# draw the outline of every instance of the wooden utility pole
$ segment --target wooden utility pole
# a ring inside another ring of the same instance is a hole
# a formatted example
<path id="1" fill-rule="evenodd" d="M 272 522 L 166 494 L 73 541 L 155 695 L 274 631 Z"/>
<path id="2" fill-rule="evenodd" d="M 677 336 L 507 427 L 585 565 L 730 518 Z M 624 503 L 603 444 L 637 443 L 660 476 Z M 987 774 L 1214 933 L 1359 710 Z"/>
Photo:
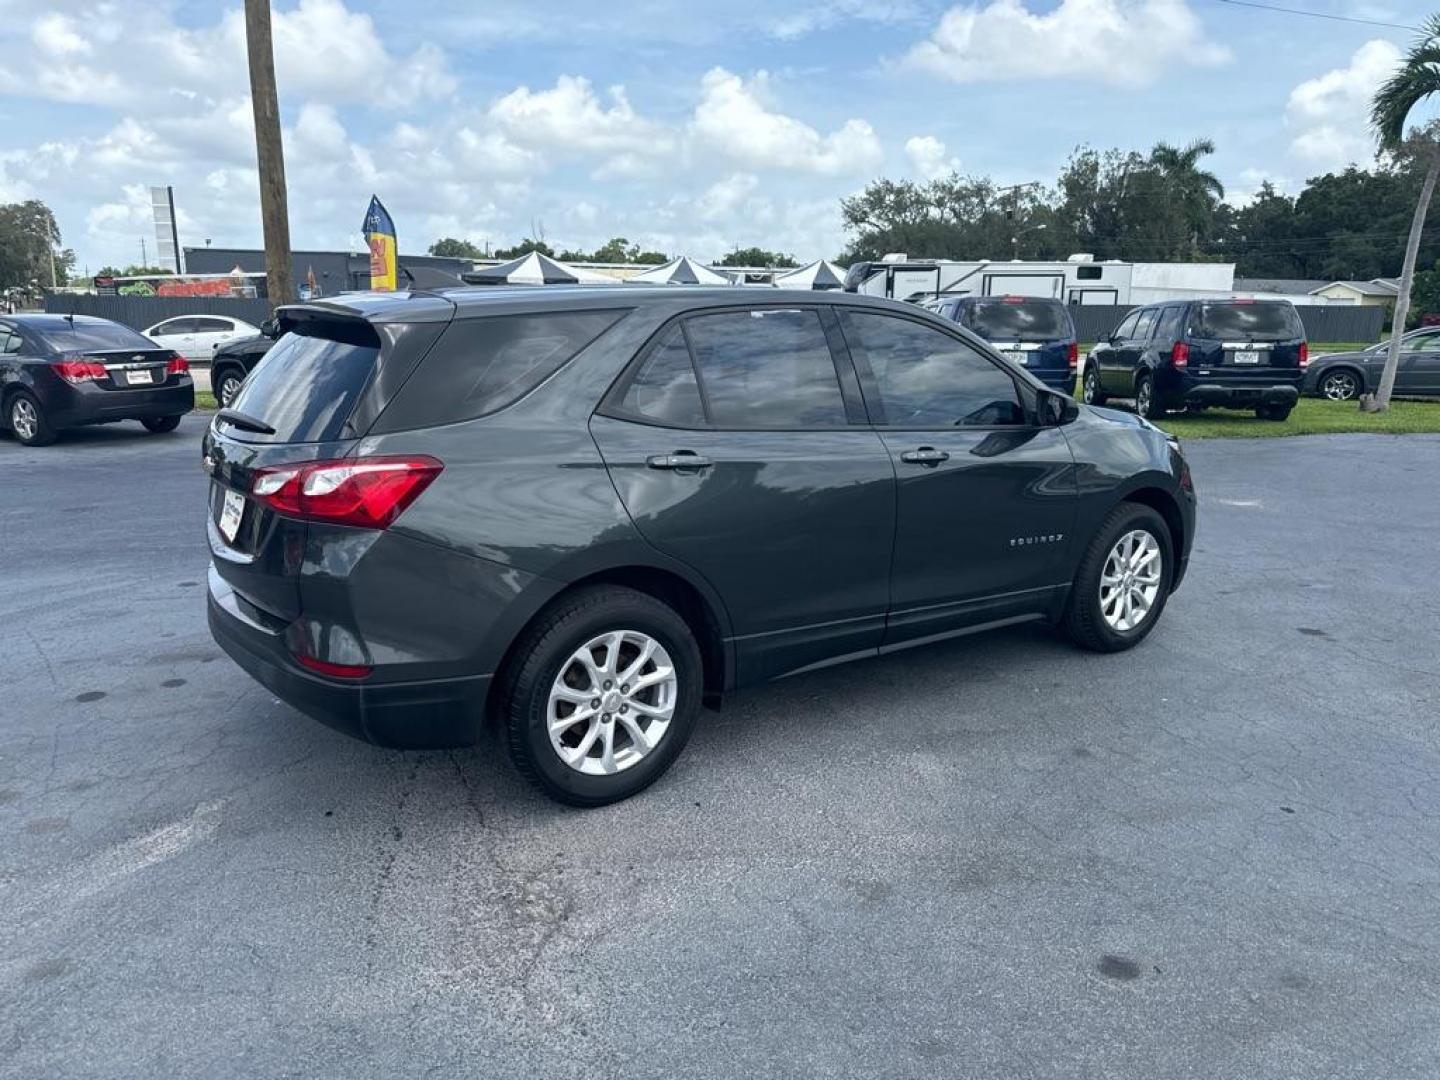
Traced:
<path id="1" fill-rule="evenodd" d="M 277 90 L 275 79 L 269 0 L 245 0 L 244 8 L 251 95 L 255 129 L 268 293 L 271 306 L 293 302 L 296 297 L 289 236 L 287 198 Z"/>

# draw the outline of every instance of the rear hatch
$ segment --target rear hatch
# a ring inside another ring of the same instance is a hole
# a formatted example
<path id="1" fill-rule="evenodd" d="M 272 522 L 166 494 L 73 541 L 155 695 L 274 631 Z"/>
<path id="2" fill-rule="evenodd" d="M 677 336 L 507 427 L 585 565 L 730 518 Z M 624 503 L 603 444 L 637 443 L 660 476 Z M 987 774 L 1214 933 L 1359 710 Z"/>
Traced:
<path id="1" fill-rule="evenodd" d="M 1196 375 L 1211 381 L 1264 383 L 1299 382 L 1308 358 L 1303 324 L 1293 306 L 1285 301 L 1226 300 L 1200 303 L 1193 308 L 1186 338 L 1190 348 L 1189 368 Z"/>
<path id="2" fill-rule="evenodd" d="M 229 408 L 218 413 L 204 440 L 204 465 L 211 478 L 208 531 L 215 570 L 259 616 L 287 622 L 301 613 L 300 578 L 311 526 L 277 513 L 251 495 L 256 475 L 262 469 L 348 457 L 387 401 L 442 330 L 445 323 L 377 323 L 352 312 L 301 307 L 281 310 L 282 325 L 287 331 L 256 366 Z"/>
<path id="3" fill-rule="evenodd" d="M 1007 359 L 1036 373 L 1047 373 L 1053 376 L 1068 371 L 1075 338 L 1072 320 L 1064 305 L 1052 299 L 1007 296 L 978 299 L 963 306 L 960 323 L 989 342 Z"/>

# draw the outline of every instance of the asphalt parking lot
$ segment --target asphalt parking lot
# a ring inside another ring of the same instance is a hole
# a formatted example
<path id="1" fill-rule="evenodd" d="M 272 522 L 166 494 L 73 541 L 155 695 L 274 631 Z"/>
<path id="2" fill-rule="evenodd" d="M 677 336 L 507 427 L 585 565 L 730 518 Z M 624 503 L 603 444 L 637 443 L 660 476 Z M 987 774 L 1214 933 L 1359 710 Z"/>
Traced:
<path id="1" fill-rule="evenodd" d="M 1339 436 L 1191 444 L 1203 515 L 1190 576 L 1149 641 L 1129 655 L 1082 655 L 1042 629 L 1014 630 L 815 674 L 746 693 L 703 724 L 676 768 L 641 798 L 596 812 L 561 809 L 524 787 L 491 742 L 468 753 L 402 754 L 354 743 L 283 707 L 219 653 L 205 630 L 201 419 L 190 417 L 175 436 L 148 436 L 135 424 L 82 432 L 47 450 L 0 444 L 0 1075 L 19 1077 L 257 1076 L 814 1077 L 1434 1077 L 1440 1046 L 1440 437 Z"/>

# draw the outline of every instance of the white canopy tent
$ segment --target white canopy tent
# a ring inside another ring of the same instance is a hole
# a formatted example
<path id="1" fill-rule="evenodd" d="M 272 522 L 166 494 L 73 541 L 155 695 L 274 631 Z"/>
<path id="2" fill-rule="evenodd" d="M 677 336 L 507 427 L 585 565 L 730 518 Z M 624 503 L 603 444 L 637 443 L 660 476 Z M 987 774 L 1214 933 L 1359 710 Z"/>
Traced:
<path id="1" fill-rule="evenodd" d="M 498 285 L 513 284 L 524 285 L 561 284 L 618 284 L 618 279 L 579 267 L 571 266 L 537 252 L 531 252 L 521 257 L 503 264 L 464 274 L 463 278 L 467 283 Z"/>
<path id="2" fill-rule="evenodd" d="M 845 271 L 831 262 L 824 260 L 818 260 L 803 267 L 781 274 L 777 274 L 773 280 L 775 286 L 782 288 L 821 290 L 840 289 L 844 287 Z"/>
<path id="3" fill-rule="evenodd" d="M 730 285 L 734 283 L 731 278 L 693 261 L 687 257 L 681 256 L 667 263 L 629 278 L 628 282 L 647 284 L 661 284 Z"/>

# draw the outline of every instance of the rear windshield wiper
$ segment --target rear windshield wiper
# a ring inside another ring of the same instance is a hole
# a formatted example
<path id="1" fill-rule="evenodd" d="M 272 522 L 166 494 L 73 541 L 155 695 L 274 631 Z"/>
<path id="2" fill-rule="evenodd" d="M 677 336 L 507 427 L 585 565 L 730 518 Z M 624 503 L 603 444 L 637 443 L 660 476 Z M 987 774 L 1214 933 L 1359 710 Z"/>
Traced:
<path id="1" fill-rule="evenodd" d="M 236 427 L 259 434 L 272 435 L 276 433 L 276 429 L 264 421 L 248 414 L 231 408 L 223 408 L 217 412 L 217 418 L 225 421 Z"/>

